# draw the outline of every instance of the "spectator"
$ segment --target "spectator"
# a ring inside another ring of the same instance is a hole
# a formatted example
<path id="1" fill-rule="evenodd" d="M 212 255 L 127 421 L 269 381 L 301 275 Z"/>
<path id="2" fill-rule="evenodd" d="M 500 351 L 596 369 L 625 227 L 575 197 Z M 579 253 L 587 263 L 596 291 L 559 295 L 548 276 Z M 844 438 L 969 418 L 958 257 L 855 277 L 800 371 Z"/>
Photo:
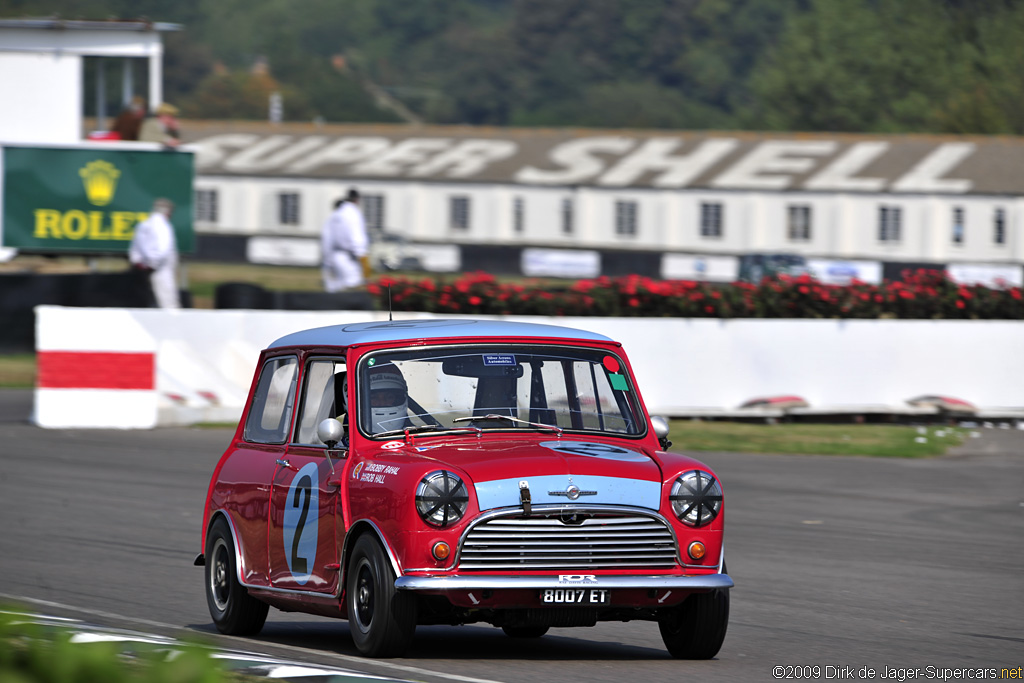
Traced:
<path id="1" fill-rule="evenodd" d="M 360 196 L 358 190 L 350 189 L 345 199 L 339 200 L 324 226 L 321 240 L 323 265 L 322 274 L 325 292 L 335 292 L 364 285 L 368 269 L 368 253 L 369 243 L 363 215 L 359 207 Z"/>
<path id="2" fill-rule="evenodd" d="M 114 122 L 112 131 L 118 135 L 120 140 L 135 141 L 139 139 L 140 131 L 146 112 L 145 100 L 139 96 L 134 96 L 129 105 L 122 110 Z"/>
<path id="3" fill-rule="evenodd" d="M 177 107 L 166 102 L 160 104 L 157 108 L 154 117 L 147 117 L 140 126 L 139 141 L 162 143 L 165 147 L 176 148 L 180 143 L 179 123 L 176 117 L 179 111 Z"/>
<path id="4" fill-rule="evenodd" d="M 176 309 L 180 307 L 176 273 L 178 257 L 175 235 L 170 219 L 174 209 L 173 202 L 162 198 L 155 201 L 152 212 L 148 218 L 137 225 L 129 249 L 129 260 L 133 267 L 149 273 L 151 286 L 159 308 Z"/>

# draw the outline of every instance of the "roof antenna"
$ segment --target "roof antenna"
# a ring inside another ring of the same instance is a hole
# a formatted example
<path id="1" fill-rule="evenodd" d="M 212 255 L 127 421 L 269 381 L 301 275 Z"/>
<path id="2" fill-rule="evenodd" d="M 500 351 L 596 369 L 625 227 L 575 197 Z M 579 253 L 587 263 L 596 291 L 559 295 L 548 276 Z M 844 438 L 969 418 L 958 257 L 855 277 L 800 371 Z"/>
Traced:
<path id="1" fill-rule="evenodd" d="M 389 283 L 388 287 L 388 291 L 389 313 L 389 322 L 393 322 L 392 310 L 391 293 L 391 286 Z"/>

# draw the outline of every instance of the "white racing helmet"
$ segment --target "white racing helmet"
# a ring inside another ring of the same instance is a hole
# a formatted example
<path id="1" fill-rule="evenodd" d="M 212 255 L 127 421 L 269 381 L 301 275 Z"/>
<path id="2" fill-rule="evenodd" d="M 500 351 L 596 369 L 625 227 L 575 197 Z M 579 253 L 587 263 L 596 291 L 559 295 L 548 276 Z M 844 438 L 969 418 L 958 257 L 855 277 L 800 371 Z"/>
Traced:
<path id="1" fill-rule="evenodd" d="M 374 433 L 404 428 L 407 416 L 408 404 L 407 384 L 401 371 L 395 366 L 390 364 L 371 368 L 369 374 L 371 429 Z"/>

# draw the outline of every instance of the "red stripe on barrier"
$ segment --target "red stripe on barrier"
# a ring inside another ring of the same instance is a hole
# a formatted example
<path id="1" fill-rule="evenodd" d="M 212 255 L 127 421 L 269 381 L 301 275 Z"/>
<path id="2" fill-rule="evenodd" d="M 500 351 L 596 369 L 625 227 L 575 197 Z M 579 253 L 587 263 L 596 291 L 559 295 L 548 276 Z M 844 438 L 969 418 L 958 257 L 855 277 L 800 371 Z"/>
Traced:
<path id="1" fill-rule="evenodd" d="M 151 352 L 141 353 L 44 351 L 38 351 L 37 356 L 37 387 L 43 388 L 153 390 L 155 386 L 155 354 Z"/>

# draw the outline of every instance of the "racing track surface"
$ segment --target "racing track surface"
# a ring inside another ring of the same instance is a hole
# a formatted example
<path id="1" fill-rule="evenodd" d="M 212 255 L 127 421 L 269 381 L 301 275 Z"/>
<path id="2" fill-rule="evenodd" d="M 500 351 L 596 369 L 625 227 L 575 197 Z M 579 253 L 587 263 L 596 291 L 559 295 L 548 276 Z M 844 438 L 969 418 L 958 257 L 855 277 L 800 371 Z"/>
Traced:
<path id="1" fill-rule="evenodd" d="M 439 681 L 725 681 L 772 680 L 773 666 L 799 665 L 836 666 L 863 667 L 1019 667 L 1024 659 L 1024 431 L 989 429 L 947 457 L 925 461 L 835 457 L 705 454 L 703 459 L 720 473 L 726 493 L 727 564 L 735 582 L 729 633 L 717 661 L 683 662 L 669 659 L 653 622 L 608 623 L 589 629 L 555 629 L 538 641 L 515 641 L 491 626 L 421 627 L 410 658 L 377 663 L 356 657 L 346 622 L 272 611 L 263 633 L 255 639 L 227 638 L 214 632 L 206 609 L 201 569 L 194 566 L 208 476 L 231 434 L 223 429 L 159 429 L 151 431 L 46 431 L 27 424 L 31 392 L 0 390 L 0 602 L 19 595 L 33 611 L 179 637 L 199 634 L 219 645 L 412 680 Z"/>

